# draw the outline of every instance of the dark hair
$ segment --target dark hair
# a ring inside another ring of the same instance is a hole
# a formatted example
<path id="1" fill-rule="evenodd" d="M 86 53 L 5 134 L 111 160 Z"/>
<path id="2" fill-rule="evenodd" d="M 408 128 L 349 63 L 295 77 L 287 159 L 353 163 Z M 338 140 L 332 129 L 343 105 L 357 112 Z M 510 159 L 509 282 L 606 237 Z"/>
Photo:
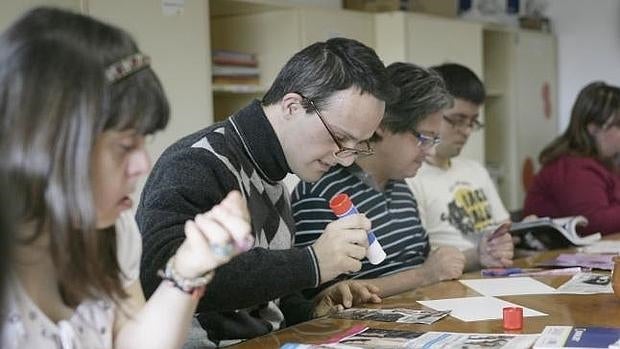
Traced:
<path id="1" fill-rule="evenodd" d="M 553 161 L 563 155 L 567 154 L 597 158 L 606 164 L 606 159 L 602 159 L 594 139 L 588 131 L 588 125 L 593 124 L 600 127 L 620 126 L 620 88 L 605 83 L 600 81 L 596 81 L 585 86 L 580 92 L 572 108 L 570 121 L 566 131 L 543 149 L 539 156 L 539 160 L 543 165 Z"/>
<path id="2" fill-rule="evenodd" d="M 485 100 L 486 94 L 483 82 L 478 77 L 473 71 L 463 65 L 452 63 L 446 63 L 441 65 L 430 67 L 440 74 L 445 82 L 447 89 L 453 97 L 465 100 L 477 105 L 482 105 Z"/>
<path id="3" fill-rule="evenodd" d="M 452 104 L 452 97 L 446 89 L 444 82 L 440 75 L 436 72 L 410 63 L 404 63 L 398 62 L 392 64 L 387 67 L 388 75 L 392 84 L 399 89 L 399 98 L 386 106 L 386 112 L 381 124 L 385 128 L 394 133 L 399 133 L 408 132 L 414 129 L 418 123 L 431 114 L 451 106 Z M 375 133 L 370 141 L 377 141 L 382 138 Z"/>
<path id="4" fill-rule="evenodd" d="M 104 72 L 107 66 L 139 51 L 134 40 L 123 30 L 82 15 L 52 8 L 42 7 L 29 11 L 9 27 L 0 38 L 0 144 L 3 172 L 7 174 L 8 185 L 17 193 L 15 206 L 16 224 L 34 221 L 35 233 L 18 243 L 28 244 L 33 241 L 45 231 L 49 231 L 52 257 L 54 261 L 63 295 L 68 304 L 76 304 L 84 298 L 95 295 L 124 296 L 119 276 L 120 269 L 117 263 L 114 226 L 103 233 L 96 229 L 96 212 L 91 183 L 91 156 L 94 143 L 99 135 L 106 130 L 135 129 L 142 134 L 152 133 L 166 126 L 169 115 L 169 106 L 159 80 L 150 68 L 143 69 L 113 83 L 107 82 Z"/>
<path id="5" fill-rule="evenodd" d="M 12 243 L 11 239 L 14 237 L 13 231 L 12 218 L 9 205 L 8 206 L 5 199 L 4 201 L 0 202 L 0 314 L 4 314 L 5 308 L 4 298 L 8 272 L 11 259 Z M 10 197 L 5 182 L 0 176 L 0 197 L 6 198 Z M 2 329 L 0 329 L 0 335 L 2 335 Z"/>
<path id="6" fill-rule="evenodd" d="M 354 86 L 360 89 L 361 93 L 369 93 L 378 99 L 388 102 L 393 98 L 395 90 L 389 81 L 385 67 L 374 50 L 355 40 L 343 38 L 334 38 L 323 42 L 317 42 L 296 53 L 283 67 L 262 100 L 263 105 L 274 104 L 281 100 L 287 93 L 298 92 L 314 102 L 320 109 L 334 92 L 347 89 Z M 305 108 L 309 113 L 312 107 L 306 103 Z"/>

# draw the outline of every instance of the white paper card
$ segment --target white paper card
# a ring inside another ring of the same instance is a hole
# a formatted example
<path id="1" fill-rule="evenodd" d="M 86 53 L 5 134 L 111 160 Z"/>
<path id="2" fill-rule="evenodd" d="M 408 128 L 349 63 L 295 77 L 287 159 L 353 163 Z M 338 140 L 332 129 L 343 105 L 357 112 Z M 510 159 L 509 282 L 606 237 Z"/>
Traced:
<path id="1" fill-rule="evenodd" d="M 461 280 L 459 281 L 482 295 L 489 296 L 524 295 L 537 294 L 550 294 L 555 293 L 555 289 L 541 282 L 530 277 L 509 277 L 505 278 L 497 278 L 475 279 Z"/>
<path id="2" fill-rule="evenodd" d="M 185 0 L 161 0 L 162 14 L 166 16 L 180 15 L 183 14 L 184 9 L 185 5 Z"/>
<path id="3" fill-rule="evenodd" d="M 417 302 L 434 310 L 451 310 L 450 316 L 452 316 L 463 321 L 479 321 L 497 319 L 503 319 L 503 307 L 519 307 L 523 308 L 523 317 L 546 316 L 547 314 L 512 303 L 493 297 L 466 297 L 464 298 L 458 298 L 434 300 L 422 301 Z"/>

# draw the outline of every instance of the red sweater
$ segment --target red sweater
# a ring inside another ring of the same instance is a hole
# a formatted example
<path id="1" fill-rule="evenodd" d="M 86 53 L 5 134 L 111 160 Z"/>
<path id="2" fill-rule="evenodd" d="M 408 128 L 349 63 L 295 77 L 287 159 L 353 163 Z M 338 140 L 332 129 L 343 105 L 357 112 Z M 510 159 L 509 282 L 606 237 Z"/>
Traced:
<path id="1" fill-rule="evenodd" d="M 537 175 L 529 189 L 525 200 L 524 209 L 524 215 L 534 214 L 540 217 L 561 217 L 577 215 L 584 215 L 590 223 L 586 227 L 581 229 L 580 233 L 587 234 L 598 232 L 605 234 L 620 232 L 620 176 L 611 172 L 609 169 L 593 158 L 571 156 L 565 155 L 543 167 Z"/>

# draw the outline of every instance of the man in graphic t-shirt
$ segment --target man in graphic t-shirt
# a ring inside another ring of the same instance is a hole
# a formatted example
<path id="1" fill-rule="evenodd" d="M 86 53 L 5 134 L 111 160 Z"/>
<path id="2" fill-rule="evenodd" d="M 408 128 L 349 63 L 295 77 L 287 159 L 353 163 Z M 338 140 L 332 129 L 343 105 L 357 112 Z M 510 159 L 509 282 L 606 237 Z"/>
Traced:
<path id="1" fill-rule="evenodd" d="M 489 240 L 492 228 L 504 222 L 509 222 L 509 214 L 502 203 L 487 170 L 478 162 L 460 157 L 457 158 L 472 132 L 480 130 L 482 126 L 478 119 L 480 110 L 485 98 L 485 89 L 479 78 L 469 68 L 456 64 L 445 64 L 432 68 L 443 77 L 448 90 L 454 98 L 454 106 L 446 111 L 440 131 L 441 142 L 436 148 L 435 154 L 428 158 L 415 177 L 407 180 L 418 203 L 419 214 L 423 225 L 427 230 L 432 247 L 449 245 L 456 247 L 465 253 L 467 260 L 466 269 L 494 266 L 480 257 L 479 249 L 487 247 L 481 243 L 483 238 L 485 243 L 493 243 Z M 509 265 L 513 262 L 507 257 L 501 264 Z M 500 229 L 508 229 L 505 225 Z"/>

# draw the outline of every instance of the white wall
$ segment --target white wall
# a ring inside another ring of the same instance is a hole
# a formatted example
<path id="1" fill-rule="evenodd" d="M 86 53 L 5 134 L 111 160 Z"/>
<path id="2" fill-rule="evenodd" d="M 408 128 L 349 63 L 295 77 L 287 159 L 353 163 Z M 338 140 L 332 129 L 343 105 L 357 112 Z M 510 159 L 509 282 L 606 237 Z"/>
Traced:
<path id="1" fill-rule="evenodd" d="M 553 28 L 558 40 L 558 92 L 559 132 L 563 131 L 568 124 L 572 105 L 580 89 L 589 82 L 595 80 L 603 80 L 611 84 L 620 85 L 620 0 L 597 0 L 593 1 L 573 0 L 548 0 L 549 6 L 547 12 L 552 21 Z"/>

